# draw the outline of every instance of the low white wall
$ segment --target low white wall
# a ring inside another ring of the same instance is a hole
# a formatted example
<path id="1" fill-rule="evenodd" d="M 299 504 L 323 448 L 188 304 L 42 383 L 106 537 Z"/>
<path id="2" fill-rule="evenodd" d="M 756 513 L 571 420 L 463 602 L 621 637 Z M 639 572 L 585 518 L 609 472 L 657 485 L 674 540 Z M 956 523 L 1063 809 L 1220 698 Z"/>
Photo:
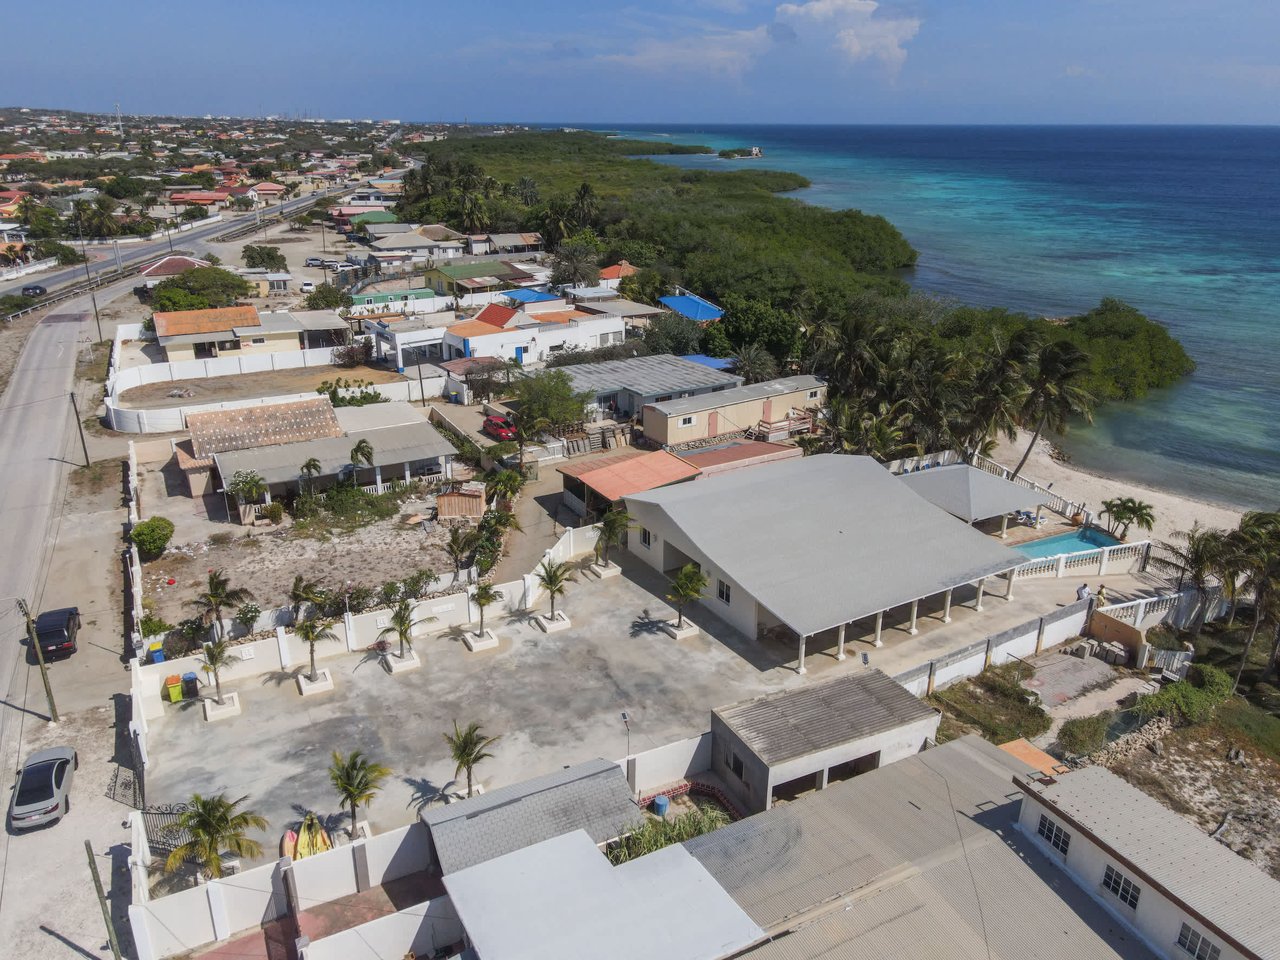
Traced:
<path id="1" fill-rule="evenodd" d="M 47 258 L 43 260 L 17 266 L 0 272 L 0 281 L 7 281 L 19 278 L 33 273 L 52 268 L 58 264 L 57 258 Z"/>
<path id="2" fill-rule="evenodd" d="M 419 820 L 408 826 L 369 838 L 364 844 L 370 884 L 379 885 L 427 869 L 432 861 L 429 829 Z"/>
<path id="3" fill-rule="evenodd" d="M 214 897 L 220 899 L 228 930 L 232 933 L 253 929 L 288 913 L 288 903 L 283 872 L 289 860 L 284 859 L 209 883 Z"/>
<path id="4" fill-rule="evenodd" d="M 208 885 L 203 885 L 129 907 L 130 923 L 139 960 L 156 960 L 193 950 L 216 939 L 213 917 L 208 898 Z"/>
<path id="5" fill-rule="evenodd" d="M 291 867 L 300 909 L 306 910 L 327 902 L 359 892 L 353 853 L 357 845 L 351 844 L 295 861 Z"/>
<path id="6" fill-rule="evenodd" d="M 711 769 L 711 757 L 712 733 L 708 731 L 698 736 L 678 741 L 629 757 L 627 761 L 627 773 L 633 794 L 640 796 L 688 777 L 693 774 Z"/>
<path id="7" fill-rule="evenodd" d="M 301 952 L 301 960 L 397 960 L 410 952 L 419 957 L 435 956 L 438 950 L 463 941 L 464 931 L 449 897 L 443 896 L 305 945 Z"/>

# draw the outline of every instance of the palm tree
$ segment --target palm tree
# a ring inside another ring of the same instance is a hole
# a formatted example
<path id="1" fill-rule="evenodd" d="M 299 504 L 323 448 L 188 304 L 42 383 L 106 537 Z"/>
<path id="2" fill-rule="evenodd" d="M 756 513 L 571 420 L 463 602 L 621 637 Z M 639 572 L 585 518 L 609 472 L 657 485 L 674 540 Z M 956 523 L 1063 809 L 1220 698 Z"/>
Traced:
<path id="1" fill-rule="evenodd" d="M 565 594 L 568 583 L 576 581 L 569 564 L 565 562 L 558 562 L 545 558 L 536 570 L 535 575 L 538 585 L 548 593 L 550 600 L 550 619 L 555 620 L 555 610 L 556 598 Z"/>
<path id="2" fill-rule="evenodd" d="M 514 433 L 518 451 L 518 460 L 521 476 L 524 472 L 526 446 L 537 439 L 541 434 L 551 426 L 550 421 L 544 417 L 537 417 L 518 411 L 508 419 Z"/>
<path id="3" fill-rule="evenodd" d="M 589 183 L 582 182 L 574 194 L 571 203 L 571 215 L 576 227 L 581 228 L 590 226 L 598 216 L 599 210 L 599 202 L 593 189 Z"/>
<path id="4" fill-rule="evenodd" d="M 508 500 L 513 500 L 525 483 L 525 479 L 521 473 L 508 469 L 500 469 L 490 474 L 486 479 L 486 491 L 487 499 L 491 503 L 499 499 Z"/>
<path id="5" fill-rule="evenodd" d="M 309 580 L 302 574 L 297 574 L 288 593 L 292 621 L 296 623 L 301 619 L 303 605 L 308 603 L 317 604 L 324 598 L 324 592 L 319 580 Z"/>
<path id="6" fill-rule="evenodd" d="M 433 619 L 413 620 L 413 603 L 407 599 L 401 599 L 394 607 L 390 618 L 389 625 L 378 634 L 378 640 L 389 635 L 399 639 L 399 656 L 401 660 L 405 659 L 406 647 L 411 653 L 412 649 L 414 628 Z"/>
<path id="7" fill-rule="evenodd" d="M 230 666 L 238 659 L 232 656 L 230 645 L 228 641 L 220 637 L 215 640 L 204 644 L 199 658 L 202 669 L 213 676 L 215 684 L 215 700 L 218 705 L 223 705 L 224 701 L 220 683 L 220 672 Z"/>
<path id="8" fill-rule="evenodd" d="M 209 798 L 196 793 L 191 796 L 186 809 L 166 831 L 172 836 L 186 836 L 190 838 L 175 847 L 166 859 L 165 872 L 173 873 L 187 863 L 194 863 L 205 878 L 216 879 L 223 876 L 222 852 L 226 851 L 238 857 L 256 857 L 262 853 L 261 843 L 246 836 L 250 829 L 265 830 L 269 825 L 266 819 L 252 810 L 237 810 L 249 798 L 245 797 L 230 801 L 224 793 Z"/>
<path id="9" fill-rule="evenodd" d="M 490 217 L 486 203 L 483 197 L 473 192 L 463 191 L 458 194 L 458 214 L 460 223 L 464 231 L 470 233 L 476 233 L 484 231 L 490 223 Z"/>
<path id="10" fill-rule="evenodd" d="M 682 567 L 670 581 L 670 589 L 665 598 L 676 606 L 678 614 L 677 629 L 684 627 L 684 607 L 689 603 L 701 598 L 709 583 L 709 579 L 696 564 L 690 563 Z"/>
<path id="11" fill-rule="evenodd" d="M 483 760 L 492 758 L 493 754 L 487 750 L 500 740 L 501 736 L 485 737 L 478 723 L 472 722 L 464 729 L 460 729 L 455 718 L 453 735 L 446 733 L 441 735 L 450 748 L 452 759 L 456 762 L 455 779 L 465 770 L 467 779 L 467 796 L 471 797 L 473 793 L 473 768 Z"/>
<path id="12" fill-rule="evenodd" d="M 312 489 L 314 478 L 322 472 L 322 466 L 317 457 L 310 457 L 300 466 L 300 473 L 304 480 L 304 484 L 308 489 Z"/>
<path id="13" fill-rule="evenodd" d="M 1253 595 L 1253 619 L 1232 688 L 1233 694 L 1238 687 L 1262 622 L 1269 617 L 1274 619 L 1276 614 L 1276 602 L 1280 593 L 1280 512 L 1251 512 L 1245 514 L 1233 536 L 1243 574 L 1243 588 Z"/>
<path id="14" fill-rule="evenodd" d="M 1017 477 L 1046 426 L 1058 433 L 1065 432 L 1071 416 L 1080 416 L 1091 423 L 1093 398 L 1083 386 L 1084 378 L 1089 374 L 1090 357 L 1083 351 L 1068 341 L 1057 341 L 1045 345 L 1037 354 L 1034 373 L 1028 379 L 1029 388 L 1022 412 L 1023 423 L 1034 423 L 1035 427 L 1026 451 L 1012 474 L 1011 479 Z"/>
<path id="15" fill-rule="evenodd" d="M 522 204 L 527 207 L 536 204 L 539 198 L 539 193 L 536 181 L 530 177 L 526 176 L 520 178 L 516 185 L 516 192 Z"/>
<path id="16" fill-rule="evenodd" d="M 329 775 L 331 784 L 339 795 L 341 804 L 350 808 L 351 816 L 350 837 L 355 838 L 358 806 L 369 804 L 380 790 L 383 783 L 391 774 L 390 769 L 384 765 L 370 760 L 357 749 L 345 757 L 337 751 L 333 752 Z"/>
<path id="17" fill-rule="evenodd" d="M 372 467 L 374 454 L 372 445 L 367 438 L 362 438 L 352 447 L 349 457 L 349 462 L 352 467 L 352 487 L 358 486 L 357 474 L 361 463 Z"/>
<path id="18" fill-rule="evenodd" d="M 484 624 L 485 608 L 504 599 L 504 595 L 502 591 L 496 589 L 492 584 L 485 583 L 477 586 L 472 594 L 472 601 L 477 607 L 479 611 L 479 634 L 484 635 Z"/>
<path id="19" fill-rule="evenodd" d="M 310 667 L 309 682 L 315 683 L 318 677 L 315 648 L 318 643 L 324 641 L 335 641 L 339 638 L 328 625 L 316 617 L 310 617 L 294 625 L 294 633 L 309 645 Z"/>
<path id="20" fill-rule="evenodd" d="M 776 360 L 759 342 L 744 344 L 731 354 L 731 369 L 733 373 L 744 378 L 745 384 L 753 384 L 775 379 L 778 372 Z"/>
<path id="21" fill-rule="evenodd" d="M 268 485 L 262 476 L 254 470 L 237 470 L 232 476 L 231 482 L 227 484 L 227 490 L 237 497 L 238 501 L 245 504 L 257 504 L 268 490 Z"/>
<path id="22" fill-rule="evenodd" d="M 209 571 L 206 590 L 194 598 L 186 601 L 187 605 L 197 608 L 206 622 L 212 620 L 216 630 L 216 635 L 220 640 L 223 634 L 222 611 L 224 607 L 240 605 L 255 598 L 247 588 L 231 587 L 228 579 L 221 570 Z"/>
<path id="23" fill-rule="evenodd" d="M 1209 578 L 1218 567 L 1225 548 L 1224 533 L 1215 529 L 1205 529 L 1197 521 L 1189 531 L 1177 531 L 1174 535 L 1174 541 L 1160 544 L 1179 571 L 1179 592 L 1185 579 L 1190 580 L 1197 593 L 1197 608 L 1192 627 L 1192 636 L 1198 636 L 1201 632 L 1207 611 L 1206 602 Z"/>
<path id="24" fill-rule="evenodd" d="M 597 253 L 590 245 L 579 243 L 563 243 L 557 247 L 552 259 L 552 273 L 549 282 L 555 286 L 596 286 L 599 281 L 600 271 Z"/>
<path id="25" fill-rule="evenodd" d="M 1151 504 L 1131 498 L 1122 498 L 1126 501 L 1125 508 L 1125 520 L 1120 533 L 1120 539 L 1125 541 L 1131 526 L 1136 524 L 1140 529 L 1148 531 L 1152 530 L 1154 525 L 1154 509 Z"/>
<path id="26" fill-rule="evenodd" d="M 452 527 L 444 547 L 446 553 L 454 563 L 455 569 L 455 580 L 463 567 L 468 561 L 478 542 L 478 533 L 459 527 Z"/>
<path id="27" fill-rule="evenodd" d="M 622 507 L 616 507 L 603 514 L 599 526 L 599 534 L 596 545 L 602 566 L 609 566 L 608 556 L 610 547 L 619 545 L 627 531 L 633 527 L 632 517 Z"/>
<path id="28" fill-rule="evenodd" d="M 540 223 L 543 240 L 547 248 L 554 249 L 573 232 L 574 224 L 573 219 L 572 202 L 566 197 L 554 197 L 548 202 Z"/>

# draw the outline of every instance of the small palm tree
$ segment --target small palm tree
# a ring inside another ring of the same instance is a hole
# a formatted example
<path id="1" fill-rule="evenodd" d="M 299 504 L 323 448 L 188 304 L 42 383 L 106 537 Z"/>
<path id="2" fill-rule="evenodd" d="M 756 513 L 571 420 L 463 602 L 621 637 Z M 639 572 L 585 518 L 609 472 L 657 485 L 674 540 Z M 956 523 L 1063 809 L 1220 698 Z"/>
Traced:
<path id="1" fill-rule="evenodd" d="M 165 863 L 166 872 L 175 872 L 188 862 L 194 863 L 205 877 L 214 880 L 223 876 L 221 852 L 226 851 L 240 857 L 255 857 L 261 854 L 261 843 L 246 836 L 250 829 L 265 830 L 269 821 L 252 810 L 236 810 L 248 797 L 231 800 L 223 793 L 210 798 L 194 793 L 188 802 L 188 807 L 168 829 L 170 836 L 186 836 L 191 838 L 173 848 Z"/>
<path id="2" fill-rule="evenodd" d="M 508 500 L 513 499 L 523 486 L 526 480 L 519 472 L 508 469 L 503 469 L 491 473 L 486 480 L 486 492 L 489 503 L 499 499 Z"/>
<path id="3" fill-rule="evenodd" d="M 200 655 L 200 663 L 203 670 L 213 676 L 215 687 L 215 699 L 218 705 L 223 705 L 224 702 L 220 684 L 220 672 L 230 666 L 236 658 L 232 657 L 230 645 L 226 639 L 220 638 L 205 644 Z"/>
<path id="4" fill-rule="evenodd" d="M 731 357 L 731 368 L 733 373 L 744 378 L 746 384 L 753 384 L 775 379 L 778 372 L 776 359 L 760 343 L 749 343 L 734 351 Z"/>
<path id="5" fill-rule="evenodd" d="M 323 641 L 336 641 L 338 638 L 331 628 L 323 621 L 315 617 L 310 617 L 294 625 L 294 633 L 309 645 L 310 667 L 309 682 L 316 683 L 318 676 L 316 661 L 316 645 Z"/>
<path id="6" fill-rule="evenodd" d="M 548 594 L 550 599 L 550 619 L 554 621 L 556 612 L 555 608 L 557 596 L 563 596 L 569 583 L 576 580 L 568 563 L 564 562 L 556 562 L 545 558 L 534 573 L 538 583 Z"/>
<path id="7" fill-rule="evenodd" d="M 228 579 L 220 569 L 209 572 L 206 590 L 195 597 L 187 601 L 187 605 L 197 608 L 206 622 L 211 620 L 215 626 L 217 638 L 222 638 L 223 633 L 222 618 L 222 610 L 229 606 L 237 606 L 255 598 L 247 588 L 231 587 Z"/>
<path id="8" fill-rule="evenodd" d="M 484 635 L 484 615 L 487 607 L 504 599 L 503 591 L 498 590 L 491 584 L 484 583 L 477 586 L 472 594 L 472 601 L 479 610 L 479 634 Z"/>
<path id="9" fill-rule="evenodd" d="M 1139 529 L 1150 531 L 1154 525 L 1154 509 L 1151 504 L 1132 498 L 1125 498 L 1125 519 L 1120 535 L 1120 540 L 1126 540 L 1131 525 L 1136 525 Z"/>
<path id="10" fill-rule="evenodd" d="M 300 619 L 304 604 L 317 604 L 324 598 L 324 592 L 319 580 L 309 580 L 302 574 L 296 574 L 288 595 L 291 610 L 292 622 L 297 623 Z"/>
<path id="11" fill-rule="evenodd" d="M 400 648 L 399 653 L 400 660 L 405 658 L 406 650 L 412 651 L 413 638 L 412 631 L 419 625 L 429 622 L 435 618 L 425 618 L 421 620 L 413 620 L 413 603 L 407 599 L 401 599 L 393 609 L 388 626 L 377 635 L 379 640 L 389 635 L 398 639 Z"/>
<path id="12" fill-rule="evenodd" d="M 453 562 L 455 569 L 455 578 L 462 568 L 468 561 L 472 552 L 477 545 L 478 539 L 476 532 L 466 530 L 460 527 L 452 527 L 449 532 L 449 536 L 444 546 L 444 550 Z"/>
<path id="13" fill-rule="evenodd" d="M 596 548 L 602 565 L 607 567 L 609 563 L 608 555 L 611 547 L 620 545 L 624 535 L 633 525 L 631 516 L 623 509 L 619 507 L 608 511 L 602 516 L 599 526 L 599 536 L 596 544 Z"/>
<path id="14" fill-rule="evenodd" d="M 332 762 L 328 772 L 332 785 L 340 797 L 340 802 L 351 811 L 351 838 L 355 837 L 358 806 L 369 804 L 380 790 L 383 783 L 392 773 L 385 765 L 370 760 L 358 750 L 344 756 L 335 750 L 332 755 Z"/>
<path id="15" fill-rule="evenodd" d="M 1197 593 L 1197 607 L 1191 630 L 1194 637 L 1200 635 L 1206 612 L 1206 599 L 1209 579 L 1218 567 L 1225 548 L 1223 532 L 1213 529 L 1206 529 L 1196 522 L 1189 531 L 1175 531 L 1173 542 L 1165 542 L 1160 545 L 1178 569 L 1179 575 L 1178 587 L 1180 591 L 1184 580 L 1190 580 Z"/>
<path id="16" fill-rule="evenodd" d="M 478 723 L 472 722 L 465 729 L 461 729 L 455 718 L 453 734 L 443 733 L 443 738 L 450 748 L 452 759 L 456 762 L 455 779 L 465 770 L 467 781 L 467 796 L 471 797 L 473 793 L 473 768 L 483 760 L 492 758 L 493 754 L 487 750 L 499 741 L 500 736 L 485 737 Z"/>
<path id="17" fill-rule="evenodd" d="M 670 581 L 670 589 L 665 598 L 676 606 L 678 614 L 677 629 L 684 627 L 683 615 L 685 606 L 689 603 L 700 599 L 709 584 L 709 579 L 695 564 L 689 563 L 682 567 Z"/>
<path id="18" fill-rule="evenodd" d="M 374 453 L 372 445 L 366 438 L 361 438 L 353 447 L 349 456 L 349 461 L 352 467 L 352 486 L 358 486 L 357 476 L 359 467 L 362 463 L 368 466 L 373 466 L 373 459 Z"/>
<path id="19" fill-rule="evenodd" d="M 313 489 L 314 480 L 322 471 L 322 466 L 317 457 L 310 457 L 300 466 L 300 473 L 304 480 L 304 485 L 308 490 Z"/>

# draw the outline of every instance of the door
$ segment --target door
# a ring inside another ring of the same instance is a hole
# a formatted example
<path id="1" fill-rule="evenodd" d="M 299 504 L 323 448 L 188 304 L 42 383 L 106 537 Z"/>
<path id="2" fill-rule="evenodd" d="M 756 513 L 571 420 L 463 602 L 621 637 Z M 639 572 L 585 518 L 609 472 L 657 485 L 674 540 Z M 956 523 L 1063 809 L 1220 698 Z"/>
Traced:
<path id="1" fill-rule="evenodd" d="M 517 346 L 515 349 L 515 359 L 518 364 L 523 365 L 525 351 L 525 347 L 521 346 Z"/>

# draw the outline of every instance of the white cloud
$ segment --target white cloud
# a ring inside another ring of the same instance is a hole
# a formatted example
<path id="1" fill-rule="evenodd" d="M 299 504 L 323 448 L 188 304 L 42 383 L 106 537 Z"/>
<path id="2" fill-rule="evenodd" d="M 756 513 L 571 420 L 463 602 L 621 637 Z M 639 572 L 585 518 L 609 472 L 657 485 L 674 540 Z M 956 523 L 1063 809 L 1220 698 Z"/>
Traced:
<path id="1" fill-rule="evenodd" d="M 655 73 L 669 74 L 673 73 L 716 74 L 733 78 L 739 78 L 773 42 L 766 25 L 751 29 L 737 30 L 712 30 L 669 37 L 642 37 L 634 40 L 626 52 L 600 55 L 597 60 Z"/>
<path id="2" fill-rule="evenodd" d="M 834 35 L 836 47 L 854 62 L 870 59 L 878 60 L 895 72 L 901 67 L 907 56 L 905 45 L 916 37 L 922 24 L 920 18 L 880 12 L 880 5 L 874 0 L 808 0 L 802 3 L 782 3 L 776 9 L 777 16 L 811 23 L 825 36 Z"/>

